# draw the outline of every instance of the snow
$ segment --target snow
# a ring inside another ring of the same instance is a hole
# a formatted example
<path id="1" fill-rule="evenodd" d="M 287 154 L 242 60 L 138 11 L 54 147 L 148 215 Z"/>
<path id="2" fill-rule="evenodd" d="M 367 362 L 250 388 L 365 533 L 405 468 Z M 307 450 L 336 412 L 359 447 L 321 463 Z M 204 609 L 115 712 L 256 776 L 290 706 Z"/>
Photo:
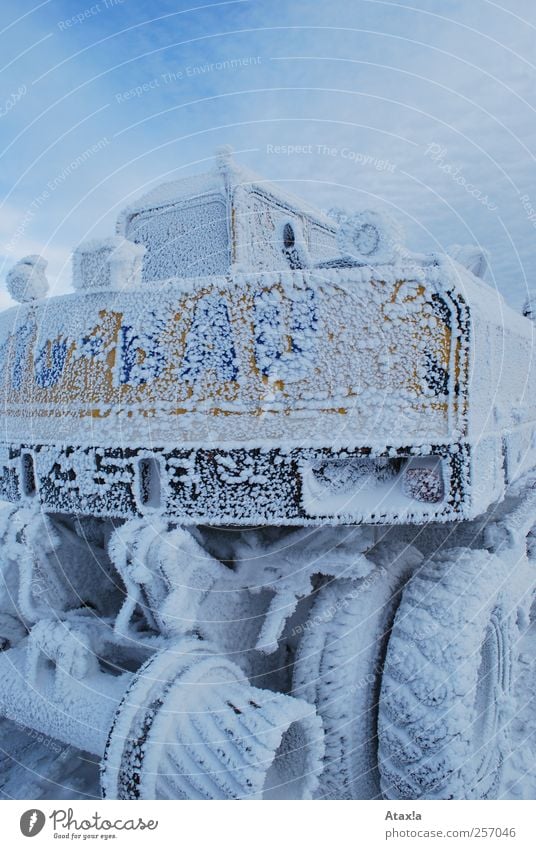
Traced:
<path id="1" fill-rule="evenodd" d="M 373 210 L 365 210 L 342 217 L 337 235 L 337 242 L 342 258 L 347 257 L 366 264 L 372 262 L 381 264 L 394 262 L 403 249 L 403 232 L 396 222 L 389 217 Z"/>
<path id="2" fill-rule="evenodd" d="M 479 247 L 471 245 L 460 245 L 456 244 L 451 246 L 447 249 L 447 254 L 453 259 L 467 269 L 478 278 L 484 278 L 489 266 L 489 252 Z"/>
<path id="3" fill-rule="evenodd" d="M 139 290 L 114 294 L 92 292 L 79 297 L 63 296 L 28 312 L 4 313 L 1 322 L 8 376 L 4 383 L 5 398 L 33 417 L 32 428 L 42 430 L 44 439 L 49 416 L 44 412 L 59 394 L 67 393 L 60 418 L 51 430 L 78 431 L 77 442 L 87 443 L 98 431 L 115 430 L 118 415 L 127 430 L 142 436 L 147 416 L 142 399 L 159 404 L 158 414 L 150 424 L 151 433 L 167 443 L 178 422 L 165 435 L 164 426 L 170 415 L 175 418 L 182 410 L 205 417 L 211 408 L 244 416 L 244 422 L 216 416 L 210 427 L 227 445 L 249 428 L 248 441 L 261 445 L 270 435 L 272 442 L 292 439 L 292 412 L 298 421 L 309 412 L 319 418 L 318 431 L 333 432 L 333 418 L 343 406 L 356 438 L 377 444 L 383 436 L 404 437 L 419 430 L 421 404 L 426 403 L 428 439 L 447 436 L 445 417 L 435 400 L 437 390 L 426 386 L 426 357 L 440 357 L 445 332 L 420 291 L 418 280 L 399 288 L 394 300 L 391 287 L 408 272 L 396 267 L 383 269 L 377 280 L 371 269 L 333 270 L 329 274 L 293 272 L 261 275 L 236 275 L 231 282 L 220 278 L 204 279 L 161 283 L 157 301 Z M 44 349 L 53 360 L 53 351 L 65 350 L 65 357 L 55 354 L 59 365 L 50 398 L 33 388 L 32 367 L 25 371 L 29 354 L 39 357 Z M 414 337 L 420 307 L 427 314 L 420 338 Z M 24 388 L 30 399 L 11 397 L 11 390 Z M 88 421 L 76 409 L 101 410 Z M 248 423 L 253 415 L 257 420 L 253 440 Z M 423 357 L 422 374 L 410 361 Z M 432 328 L 440 329 L 443 336 L 434 342 Z M 265 377 L 269 377 L 271 398 L 267 394 Z M 379 325 L 376 318 L 383 310 L 385 320 Z M 371 408 L 377 408 L 377 423 L 370 414 Z M 198 376 L 193 386 L 189 376 Z"/>
<path id="4" fill-rule="evenodd" d="M 531 320 L 534 320 L 535 316 L 536 292 L 533 288 L 528 293 L 523 306 L 522 313 L 523 315 Z"/>
<path id="5" fill-rule="evenodd" d="M 96 757 L 53 739 L 26 726 L 22 722 L 3 719 L 0 722 L 0 799 L 100 799 L 99 772 L 99 762 Z"/>
<path id="6" fill-rule="evenodd" d="M 298 798 L 311 798 L 315 788 L 323 754 L 321 723 L 313 708 L 302 700 L 249 686 L 240 668 L 218 654 L 210 644 L 186 638 L 167 651 L 154 655 L 134 678 L 116 716 L 106 750 L 103 767 L 103 788 L 106 796 L 123 798 L 226 799 L 258 799 L 271 796 L 292 787 Z"/>
<path id="7" fill-rule="evenodd" d="M 441 501 L 444 496 L 444 489 L 440 466 L 432 469 L 424 467 L 414 466 L 406 470 L 404 478 L 404 488 L 406 496 L 425 502 L 436 502 Z"/>
<path id="8" fill-rule="evenodd" d="M 159 211 L 157 215 L 141 213 L 131 218 L 127 231 L 129 240 L 142 243 L 147 249 L 144 261 L 143 277 L 148 281 L 164 280 L 173 277 L 194 277 L 225 274 L 230 265 L 226 203 L 221 198 L 209 197 L 199 201 L 190 200 Z"/>
<path id="9" fill-rule="evenodd" d="M 77 291 L 84 291 L 96 289 L 104 289 L 109 291 L 135 288 L 140 285 L 142 269 L 142 259 L 146 251 L 145 247 L 119 237 L 110 237 L 105 239 L 87 241 L 78 246 L 73 254 L 73 288 Z"/>
<path id="10" fill-rule="evenodd" d="M 22 305 L 0 316 L 0 398 L 4 411 L 0 464 L 0 495 L 21 505 L 0 511 L 0 740 L 5 747 L 3 792 L 47 796 L 64 770 L 67 793 L 97 795 L 94 762 L 81 752 L 104 758 L 103 784 L 106 795 L 130 798 L 312 798 L 323 766 L 345 735 L 332 739 L 325 754 L 319 688 L 306 687 L 310 704 L 292 690 L 293 666 L 301 641 L 319 647 L 345 601 L 344 587 L 367 589 L 385 578 L 372 597 L 393 606 L 399 558 L 417 568 L 423 557 L 443 580 L 432 606 L 413 604 L 409 624 L 400 614 L 396 640 L 415 639 L 402 658 L 389 655 L 381 710 L 404 725 L 419 698 L 431 708 L 434 687 L 448 694 L 454 661 L 459 687 L 470 678 L 475 626 L 484 630 L 488 589 L 505 581 L 513 593 L 525 573 L 512 555 L 531 528 L 534 504 L 525 491 L 516 507 L 513 487 L 536 463 L 535 380 L 532 367 L 533 325 L 513 312 L 483 279 L 487 257 L 479 248 L 455 245 L 447 256 L 410 254 L 395 223 L 371 210 L 339 215 L 330 220 L 235 165 L 223 150 L 212 173 L 156 188 L 120 215 L 116 237 L 83 243 L 73 252 L 73 294 L 46 300 L 45 260 L 25 256 L 8 275 L 9 291 Z M 514 797 L 532 792 L 536 782 L 521 751 L 534 736 L 529 711 L 536 682 L 525 648 L 516 693 L 519 711 L 513 720 L 511 694 L 497 707 L 511 724 L 514 744 L 504 785 L 489 793 Z M 455 728 L 455 709 L 401 742 L 386 731 L 387 765 L 422 754 Z M 506 496 L 505 521 L 484 532 L 462 521 L 479 515 Z M 458 569 L 439 549 L 443 539 L 464 541 Z M 326 620 L 313 614 L 315 594 L 338 602 Z M 436 638 L 438 627 L 454 640 L 455 652 L 447 656 Z M 66 769 L 53 745 L 55 740 L 74 748 Z M 429 577 L 410 584 L 410 598 L 429 591 Z M 456 761 L 470 741 L 456 739 L 447 755 Z M 14 763 L 19 757 L 25 767 L 43 771 L 30 781 Z M 420 775 L 435 794 L 434 763 Z M 417 645 L 430 672 L 418 679 Z M 534 627 L 526 618 L 523 640 L 531 647 Z M 41 736 L 29 753 L 26 727 Z M 454 794 L 466 794 L 471 764 Z M 382 623 L 375 651 L 391 626 Z M 486 707 L 485 690 L 477 692 L 477 706 Z M 375 668 L 363 679 L 379 686 Z M 407 674 L 408 688 L 392 684 Z M 417 552 L 407 540 L 414 529 Z"/>
<path id="11" fill-rule="evenodd" d="M 7 274 L 6 281 L 8 292 L 14 300 L 24 303 L 40 299 L 45 297 L 49 288 L 45 272 L 48 263 L 45 259 L 37 255 L 29 255 L 18 261 Z"/>
<path id="12" fill-rule="evenodd" d="M 33 679 L 26 674 L 26 651 L 22 645 L 0 653 L 0 671 L 2 686 L 0 693 L 0 714 L 13 721 L 20 721 L 46 735 L 82 750 L 102 756 L 113 717 L 125 688 L 125 681 L 118 677 L 101 673 L 93 673 L 80 680 L 65 672 L 67 679 L 62 687 L 58 687 L 57 675 L 43 664 L 40 665 L 38 677 Z M 95 699 L 95 693 L 99 693 L 99 698 Z"/>
<path id="13" fill-rule="evenodd" d="M 263 516 L 252 509 L 268 497 L 273 517 L 300 518 L 288 510 L 299 494 L 291 491 L 295 450 L 369 451 L 373 457 L 400 450 L 402 456 L 453 449 L 467 434 L 467 408 L 456 398 L 454 375 L 467 369 L 466 328 L 443 268 L 393 266 L 295 270 L 205 278 L 184 278 L 148 285 L 139 275 L 135 285 L 127 274 L 124 289 L 112 291 L 111 270 L 93 288 L 2 316 L 4 372 L 5 436 L 13 445 L 4 467 L 4 494 L 10 493 L 19 455 L 15 446 L 27 427 L 39 497 L 58 509 L 124 515 L 152 508 L 140 493 L 139 474 L 152 467 L 158 480 L 152 504 L 175 510 L 182 499 L 181 519 L 190 511 L 190 521 L 204 520 L 184 502 L 185 492 L 201 489 L 225 515 L 241 502 L 236 488 L 226 506 L 226 483 L 257 488 L 238 518 L 246 522 Z M 119 250 L 127 262 L 140 262 L 139 249 L 127 242 L 94 245 L 95 260 L 106 270 Z M 270 467 L 278 453 L 280 476 L 269 496 Z M 91 248 L 78 251 L 82 279 L 83 258 L 92 256 Z M 204 451 L 217 449 L 215 470 Z M 356 500 L 354 518 L 366 515 Z M 180 478 L 177 472 L 181 459 L 186 464 Z M 159 469 L 157 461 L 161 453 L 167 454 Z M 213 489 L 221 490 L 220 508 Z M 319 506 L 311 515 L 324 515 Z"/>
<path id="14" fill-rule="evenodd" d="M 333 255 L 335 248 L 335 226 L 333 221 L 307 205 L 233 162 L 227 152 L 218 156 L 216 167 L 210 173 L 167 183 L 153 189 L 120 214 L 117 224 L 117 234 L 147 246 L 143 276 L 148 283 L 172 277 L 195 277 L 224 274 L 231 270 L 238 271 L 301 267 Z M 296 236 L 296 247 L 290 252 L 284 248 L 283 235 L 285 224 L 292 225 Z"/>
<path id="15" fill-rule="evenodd" d="M 314 576 L 319 573 L 336 578 L 354 578 L 366 576 L 374 567 L 361 552 L 370 548 L 372 535 L 369 529 L 353 529 L 341 540 L 338 534 L 327 531 L 320 542 L 316 539 L 312 540 L 308 532 L 298 531 L 286 541 L 291 549 L 286 557 L 278 545 L 272 547 L 266 546 L 262 552 L 260 563 L 251 560 L 251 545 L 237 546 L 235 553 L 235 568 L 237 580 L 252 591 L 267 588 L 273 590 L 274 596 L 266 613 L 266 617 L 257 639 L 256 648 L 267 655 L 276 651 L 287 621 L 292 617 L 300 600 L 309 596 L 314 586 Z M 295 548 L 299 545 L 299 553 Z"/>
<path id="16" fill-rule="evenodd" d="M 510 754 L 507 759 L 504 780 L 500 792 L 500 798 L 535 800 L 536 794 L 536 616 L 532 616 L 522 632 L 518 648 L 520 656 L 515 683 L 515 692 L 516 702 L 511 722 L 512 745 Z"/>
<path id="17" fill-rule="evenodd" d="M 109 543 L 110 556 L 125 585 L 127 591 L 123 609 L 119 614 L 115 629 L 122 634 L 129 633 L 129 619 L 134 616 L 137 604 L 141 606 L 141 611 L 148 619 L 149 627 L 156 625 L 161 634 L 170 638 L 177 638 L 195 629 L 198 621 L 199 609 L 217 581 L 227 572 L 219 561 L 209 557 L 189 532 L 181 528 L 168 531 L 166 522 L 156 517 L 150 524 L 143 520 L 133 520 L 122 525 L 113 533 Z"/>
<path id="18" fill-rule="evenodd" d="M 131 776 L 144 765 L 141 798 L 192 798 L 301 798 L 313 795 L 321 757 L 321 731 L 312 709 L 303 702 L 263 688 L 271 682 L 280 689 L 283 678 L 276 670 L 289 662 L 279 649 L 323 629 L 325 620 L 313 619 L 309 628 L 307 603 L 296 620 L 297 605 L 314 598 L 319 574 L 329 582 L 370 581 L 377 570 L 376 533 L 373 527 L 301 529 L 291 532 L 275 528 L 260 530 L 187 532 L 180 528 L 168 528 L 157 518 L 129 523 L 116 529 L 110 547 L 114 564 L 124 579 L 130 598 L 130 585 L 145 588 L 146 596 L 136 596 L 144 612 L 156 614 L 159 631 L 187 642 L 167 644 L 150 638 L 151 630 L 124 628 L 117 617 L 116 638 L 146 645 L 154 660 L 139 675 L 105 676 L 94 667 L 95 653 L 103 654 L 98 641 L 83 645 L 83 631 L 68 631 L 75 623 L 42 620 L 32 632 L 34 679 L 29 677 L 24 644 L 0 655 L 4 685 L 0 701 L 11 722 L 3 719 L 0 730 L 18 723 L 21 730 L 2 746 L 8 758 L 1 781 L 5 794 L 44 798 L 61 784 L 67 798 L 98 797 L 93 757 L 80 751 L 103 752 L 115 708 L 122 696 L 126 711 L 115 720 L 113 741 L 108 747 L 105 785 L 110 796 L 118 775 Z M 531 794 L 526 743 L 531 737 L 529 699 L 536 686 L 534 667 L 526 663 L 530 630 L 526 635 L 513 724 L 513 749 L 503 787 L 497 791 L 501 798 Z M 401 528 L 382 549 L 382 570 L 410 553 Z M 415 628 L 429 643 L 434 632 L 427 618 L 414 616 Z M 142 724 L 154 741 L 143 750 L 124 745 L 142 734 Z M 166 753 L 161 749 L 172 717 L 176 743 Z M 54 676 L 41 664 L 40 654 L 60 665 Z M 37 766 L 34 776 L 22 776 L 20 763 Z M 189 643 L 188 629 L 199 630 L 204 639 Z M 160 697 L 167 700 L 165 711 L 152 713 Z M 272 640 L 279 641 L 276 654 L 265 654 Z M 162 691 L 163 683 L 175 680 L 174 690 Z M 149 724 L 136 712 L 145 704 Z M 263 707 L 249 716 L 251 700 Z M 246 681 L 249 675 L 255 676 L 253 689 Z M 38 690 L 27 688 L 30 681 L 37 681 Z M 98 707 L 92 694 L 101 693 Z M 460 589 L 465 586 L 462 574 L 458 580 Z M 234 662 L 223 660 L 222 651 Z M 25 749 L 30 734 L 31 750 Z M 338 612 L 333 608 L 327 622 Z"/>
<path id="19" fill-rule="evenodd" d="M 161 507 L 185 521 L 297 521 L 331 516 L 338 521 L 424 520 L 433 513 L 394 485 L 348 487 L 342 495 L 319 493 L 310 471 L 326 452 L 368 452 L 371 457 L 428 455 L 459 458 L 444 463 L 445 498 L 437 501 L 436 515 L 448 519 L 461 510 L 466 517 L 481 512 L 536 460 L 531 362 L 533 325 L 511 311 L 489 287 L 449 257 L 417 257 L 403 251 L 389 264 L 291 268 L 307 261 L 309 221 L 296 210 L 281 209 L 266 188 L 235 188 L 244 194 L 235 219 L 237 261 L 268 268 L 286 263 L 288 270 L 238 271 L 238 262 L 230 274 L 195 277 L 172 263 L 191 260 L 183 237 L 183 253 L 168 252 L 163 266 L 157 258 L 157 241 L 148 235 L 149 248 L 120 237 L 82 245 L 74 254 L 76 294 L 32 303 L 0 317 L 1 400 L 5 408 L 3 497 L 15 495 L 20 463 L 30 464 L 28 451 L 21 460 L 21 434 L 31 452 L 37 494 L 50 508 L 129 517 Z M 176 204 L 143 218 L 169 244 L 164 216 L 178 214 Z M 143 495 L 140 480 L 149 468 L 156 485 L 150 499 Z M 285 227 L 293 226 L 292 257 L 284 258 Z M 221 253 L 214 235 L 204 241 L 214 259 Z M 303 493 L 292 484 L 296 461 L 303 476 Z M 206 270 L 196 236 L 190 248 Z M 368 509 L 371 497 L 381 500 L 381 512 Z M 227 219 L 222 219 L 222 245 L 227 244 Z M 216 450 L 214 466 L 206 452 Z"/>
<path id="20" fill-rule="evenodd" d="M 151 209 L 157 209 L 171 203 L 179 202 L 188 199 L 195 199 L 210 195 L 221 195 L 224 199 L 225 193 L 223 180 L 218 172 L 214 171 L 201 175 L 197 175 L 161 184 L 140 197 L 137 201 L 122 212 L 119 221 L 118 230 L 125 220 L 138 213 Z"/>

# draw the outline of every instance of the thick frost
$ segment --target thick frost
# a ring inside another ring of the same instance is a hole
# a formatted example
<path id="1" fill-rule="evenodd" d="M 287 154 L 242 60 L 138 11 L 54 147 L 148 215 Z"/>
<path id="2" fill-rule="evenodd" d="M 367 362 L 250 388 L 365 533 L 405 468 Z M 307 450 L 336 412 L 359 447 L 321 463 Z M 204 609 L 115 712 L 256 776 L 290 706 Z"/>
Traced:
<path id="1" fill-rule="evenodd" d="M 45 272 L 48 262 L 39 255 L 30 255 L 19 260 L 7 274 L 6 281 L 9 293 L 13 299 L 22 303 L 34 301 L 46 297 L 49 287 Z"/>
<path id="2" fill-rule="evenodd" d="M 145 247 L 119 237 L 111 237 L 106 239 L 92 240 L 83 243 L 77 247 L 73 254 L 73 288 L 77 291 L 90 291 L 95 289 L 114 290 L 120 290 L 139 287 L 141 281 L 143 257 L 146 251 Z"/>
<path id="3" fill-rule="evenodd" d="M 446 249 L 449 256 L 468 270 L 477 277 L 484 278 L 489 265 L 489 253 L 480 247 L 471 245 L 461 245 L 455 244 Z"/>

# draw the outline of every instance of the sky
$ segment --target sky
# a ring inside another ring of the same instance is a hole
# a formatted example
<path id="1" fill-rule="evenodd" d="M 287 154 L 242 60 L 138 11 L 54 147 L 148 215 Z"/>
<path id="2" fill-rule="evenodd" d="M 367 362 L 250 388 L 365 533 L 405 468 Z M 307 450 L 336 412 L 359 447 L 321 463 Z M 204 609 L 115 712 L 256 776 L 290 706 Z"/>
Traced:
<path id="1" fill-rule="evenodd" d="M 410 251 L 443 250 L 453 243 L 487 247 L 491 257 L 488 280 L 518 309 L 529 288 L 536 286 L 536 3 L 532 0 L 414 0 L 410 3 L 382 0 L 287 0 L 230 0 L 216 3 L 199 0 L 79 0 L 3 0 L 0 10 L 0 182 L 0 308 L 11 304 L 3 278 L 13 263 L 24 254 L 39 253 L 46 257 L 52 293 L 69 290 L 72 249 L 83 240 L 113 234 L 118 211 L 154 185 L 211 168 L 217 148 L 230 143 L 238 161 L 324 210 L 336 206 L 349 211 L 370 208 L 387 211 L 402 223 Z"/>

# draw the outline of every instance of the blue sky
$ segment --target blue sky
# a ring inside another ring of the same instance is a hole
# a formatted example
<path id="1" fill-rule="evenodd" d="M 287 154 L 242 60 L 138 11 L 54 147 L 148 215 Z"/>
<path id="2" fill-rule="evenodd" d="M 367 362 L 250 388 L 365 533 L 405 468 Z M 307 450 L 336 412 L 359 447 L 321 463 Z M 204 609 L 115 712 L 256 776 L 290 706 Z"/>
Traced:
<path id="1" fill-rule="evenodd" d="M 157 183 L 207 168 L 218 145 L 232 144 L 238 160 L 324 209 L 332 206 L 385 209 L 398 216 L 405 228 L 410 249 L 441 249 L 454 242 L 480 244 L 491 249 L 491 281 L 518 307 L 528 286 L 534 286 L 536 267 L 536 3 L 529 1 L 454 0 L 289 2 L 278 0 L 239 0 L 235 2 L 108 0 L 82 1 L 3 0 L 0 12 L 2 86 L 0 98 L 1 201 L 0 212 L 0 264 L 3 277 L 14 260 L 27 253 L 41 252 L 47 257 L 53 291 L 64 291 L 69 285 L 71 248 L 88 237 L 111 234 L 118 211 L 130 200 Z M 282 153 L 277 146 L 302 146 L 302 152 Z M 0 306 L 10 303 L 2 283 Z"/>

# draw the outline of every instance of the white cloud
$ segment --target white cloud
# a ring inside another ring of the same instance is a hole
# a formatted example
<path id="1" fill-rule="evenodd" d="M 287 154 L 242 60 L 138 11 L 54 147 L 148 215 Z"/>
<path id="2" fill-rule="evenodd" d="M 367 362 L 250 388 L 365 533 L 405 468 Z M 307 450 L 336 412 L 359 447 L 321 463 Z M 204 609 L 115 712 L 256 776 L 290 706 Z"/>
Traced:
<path id="1" fill-rule="evenodd" d="M 162 179 L 179 176 L 225 141 L 252 151 L 237 158 L 320 205 L 384 206 L 397 210 L 405 225 L 411 247 L 427 249 L 455 242 L 478 242 L 491 248 L 493 279 L 514 303 L 522 300 L 525 281 L 535 278 L 534 228 L 520 197 L 526 194 L 536 207 L 536 182 L 533 154 L 536 150 L 536 93 L 533 45 L 536 32 L 536 8 L 530 0 L 511 0 L 506 11 L 492 1 L 383 2 L 334 0 L 328 4 L 259 0 L 177 15 L 177 3 L 160 0 L 147 9 L 129 2 L 60 33 L 56 21 L 73 13 L 67 1 L 46 6 L 12 29 L 6 62 L 15 59 L 6 74 L 7 89 L 42 77 L 0 125 L 6 143 L 21 135 L 5 158 L 3 188 L 11 193 L 9 218 L 1 220 L 4 244 L 44 188 L 80 153 L 105 136 L 111 142 L 74 172 L 51 194 L 27 227 L 19 251 L 43 245 L 62 287 L 66 286 L 68 248 L 89 235 L 111 232 L 116 213 L 127 197 Z M 248 67 L 188 75 L 184 69 L 244 56 L 259 56 L 261 61 Z M 313 144 L 313 154 L 282 158 L 267 153 L 267 144 Z M 425 152 L 431 143 L 445 150 L 443 162 L 460 169 L 456 178 Z M 157 79 L 160 83 L 118 103 L 117 94 Z M 19 61 L 15 56 L 49 32 L 53 35 Z M 178 77 L 164 84 L 161 75 L 172 72 Z M 11 3 L 13 18 L 20 14 L 19 4 Z M 364 154 L 356 162 L 342 152 Z M 318 151 L 317 144 L 337 151 L 333 154 Z M 168 17 L 138 26 L 144 19 Z"/>

